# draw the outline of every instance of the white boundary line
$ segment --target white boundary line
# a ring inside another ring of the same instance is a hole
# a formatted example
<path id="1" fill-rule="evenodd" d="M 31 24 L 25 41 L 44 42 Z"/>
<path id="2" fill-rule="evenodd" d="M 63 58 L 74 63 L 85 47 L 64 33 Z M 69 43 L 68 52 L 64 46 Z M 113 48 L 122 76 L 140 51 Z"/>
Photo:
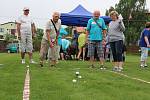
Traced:
<path id="1" fill-rule="evenodd" d="M 130 79 L 138 81 L 145 83 L 150 84 L 150 82 L 148 81 L 146 81 L 142 79 L 134 77 L 129 76 L 125 74 L 119 72 L 109 71 L 111 70 L 106 70 L 106 71 L 117 74 L 121 76 L 123 76 Z"/>
<path id="2" fill-rule="evenodd" d="M 30 76 L 29 69 L 28 67 L 26 74 L 25 82 L 24 85 L 23 96 L 23 100 L 29 100 L 30 94 Z M 148 81 L 143 80 L 143 79 L 132 77 L 122 73 L 112 71 L 108 70 L 105 70 L 105 71 L 117 74 L 121 76 L 123 76 L 130 79 L 138 81 L 145 83 L 150 84 L 150 82 Z M 79 69 L 81 68 L 76 68 Z"/>
<path id="3" fill-rule="evenodd" d="M 23 96 L 23 100 L 29 100 L 30 94 L 30 78 L 29 69 L 28 67 L 26 74 L 25 82 L 24 85 Z"/>

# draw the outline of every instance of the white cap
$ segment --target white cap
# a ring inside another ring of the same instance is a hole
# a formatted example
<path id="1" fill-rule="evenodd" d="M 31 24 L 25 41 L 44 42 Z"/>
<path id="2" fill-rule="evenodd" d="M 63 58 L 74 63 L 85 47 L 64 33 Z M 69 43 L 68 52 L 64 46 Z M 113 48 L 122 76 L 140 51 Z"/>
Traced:
<path id="1" fill-rule="evenodd" d="M 28 10 L 29 10 L 29 7 L 25 7 L 24 6 L 23 11 Z"/>

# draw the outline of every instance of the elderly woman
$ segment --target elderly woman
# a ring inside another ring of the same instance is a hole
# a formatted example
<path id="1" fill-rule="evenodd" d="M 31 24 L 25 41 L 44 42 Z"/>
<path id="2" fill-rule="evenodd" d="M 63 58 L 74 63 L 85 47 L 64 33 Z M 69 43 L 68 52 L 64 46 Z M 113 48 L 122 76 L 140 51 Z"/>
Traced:
<path id="1" fill-rule="evenodd" d="M 116 11 L 112 11 L 110 14 L 110 16 L 112 20 L 109 25 L 109 31 L 108 31 L 110 46 L 112 51 L 114 63 L 114 67 L 113 70 L 116 71 L 120 71 L 124 68 L 122 68 L 123 64 L 123 55 L 122 57 L 123 44 L 124 36 L 123 31 L 125 31 L 125 27 L 122 20 L 121 20 L 117 17 L 119 16 L 117 12 Z"/>

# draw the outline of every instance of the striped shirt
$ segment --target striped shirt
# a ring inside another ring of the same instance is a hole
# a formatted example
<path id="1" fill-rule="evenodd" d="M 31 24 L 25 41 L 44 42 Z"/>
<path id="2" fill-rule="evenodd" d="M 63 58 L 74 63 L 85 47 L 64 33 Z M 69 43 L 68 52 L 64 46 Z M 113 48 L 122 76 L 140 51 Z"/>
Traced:
<path id="1" fill-rule="evenodd" d="M 109 37 L 109 42 L 119 41 L 120 40 L 124 40 L 124 36 L 123 32 L 125 31 L 125 27 L 123 23 L 123 21 L 118 19 L 119 20 L 113 21 L 111 21 L 109 25 L 108 35 Z"/>

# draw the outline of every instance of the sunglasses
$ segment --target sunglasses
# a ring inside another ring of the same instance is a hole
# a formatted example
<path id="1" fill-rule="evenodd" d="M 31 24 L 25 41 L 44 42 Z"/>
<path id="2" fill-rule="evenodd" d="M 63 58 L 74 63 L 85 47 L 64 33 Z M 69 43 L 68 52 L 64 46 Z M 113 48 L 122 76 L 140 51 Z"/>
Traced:
<path id="1" fill-rule="evenodd" d="M 30 10 L 23 10 L 27 12 Z"/>
<path id="2" fill-rule="evenodd" d="M 55 18 L 59 18 L 59 16 L 54 16 Z"/>

